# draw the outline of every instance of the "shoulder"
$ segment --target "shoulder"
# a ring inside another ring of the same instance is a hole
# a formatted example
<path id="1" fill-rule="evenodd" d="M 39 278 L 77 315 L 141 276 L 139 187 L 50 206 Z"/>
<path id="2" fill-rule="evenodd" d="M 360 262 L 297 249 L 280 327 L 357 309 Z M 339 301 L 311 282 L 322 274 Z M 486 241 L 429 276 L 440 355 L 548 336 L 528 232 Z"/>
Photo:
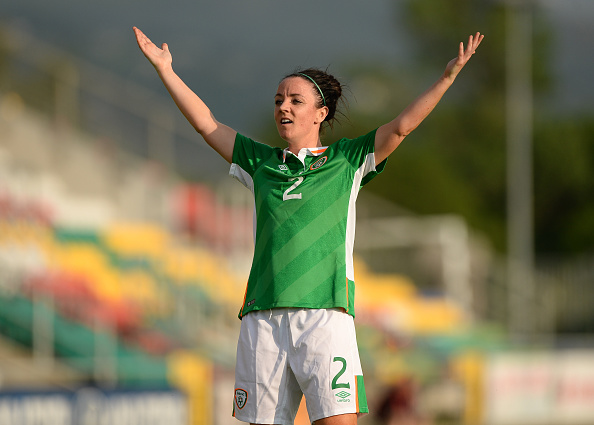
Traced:
<path id="1" fill-rule="evenodd" d="M 272 158 L 278 158 L 282 157 L 282 150 L 277 147 L 272 147 L 266 144 L 258 142 L 250 138 L 239 133 L 237 133 L 233 151 L 232 164 L 236 164 L 249 174 L 252 175 L 264 164 Z"/>
<path id="2" fill-rule="evenodd" d="M 365 134 L 352 138 L 343 137 L 332 145 L 339 149 L 347 149 L 359 146 L 373 145 L 375 141 L 375 136 L 378 129 L 373 129 L 373 130 Z"/>
<path id="3" fill-rule="evenodd" d="M 330 147 L 340 152 L 355 166 L 359 166 L 366 157 L 374 152 L 375 140 L 375 136 L 377 129 L 375 129 L 365 134 L 354 138 L 349 138 L 345 137 L 332 144 Z"/>
<path id="4" fill-rule="evenodd" d="M 254 157 L 260 158 L 270 156 L 273 152 L 277 151 L 281 151 L 281 149 L 277 147 L 273 147 L 267 144 L 259 142 L 242 134 L 238 132 L 236 135 L 235 142 L 233 158 L 235 159 L 236 155 Z"/>

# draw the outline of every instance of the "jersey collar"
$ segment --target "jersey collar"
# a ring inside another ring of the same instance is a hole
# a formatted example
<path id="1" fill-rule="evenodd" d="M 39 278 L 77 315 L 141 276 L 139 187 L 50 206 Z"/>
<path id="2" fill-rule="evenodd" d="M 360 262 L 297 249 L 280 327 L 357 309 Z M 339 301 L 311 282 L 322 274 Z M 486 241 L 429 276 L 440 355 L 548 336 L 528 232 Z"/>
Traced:
<path id="1" fill-rule="evenodd" d="M 304 161 L 306 156 L 320 156 L 325 152 L 327 148 L 326 146 L 321 146 L 323 147 L 303 148 L 299 151 L 298 155 L 296 155 L 287 148 L 283 149 L 283 163 L 287 162 L 286 161 L 287 153 L 297 157 L 301 162 L 305 165 Z"/>

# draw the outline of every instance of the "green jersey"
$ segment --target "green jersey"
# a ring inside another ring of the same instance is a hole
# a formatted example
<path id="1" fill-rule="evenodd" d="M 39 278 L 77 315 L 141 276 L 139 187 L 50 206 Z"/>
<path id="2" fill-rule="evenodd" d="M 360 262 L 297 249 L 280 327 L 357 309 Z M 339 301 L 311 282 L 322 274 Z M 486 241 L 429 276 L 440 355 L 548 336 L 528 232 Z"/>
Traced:
<path id="1" fill-rule="evenodd" d="M 251 311 L 283 307 L 312 308 L 330 308 L 341 307 L 354 317 L 354 290 L 353 249 L 355 230 L 355 202 L 360 188 L 384 169 L 385 161 L 375 167 L 374 148 L 375 130 L 368 134 L 355 139 L 344 138 L 328 147 L 302 149 L 297 156 L 291 152 L 256 142 L 240 134 L 236 136 L 230 173 L 253 192 L 255 203 L 254 227 L 255 239 L 254 255 L 243 304 L 239 314 L 239 318 Z"/>

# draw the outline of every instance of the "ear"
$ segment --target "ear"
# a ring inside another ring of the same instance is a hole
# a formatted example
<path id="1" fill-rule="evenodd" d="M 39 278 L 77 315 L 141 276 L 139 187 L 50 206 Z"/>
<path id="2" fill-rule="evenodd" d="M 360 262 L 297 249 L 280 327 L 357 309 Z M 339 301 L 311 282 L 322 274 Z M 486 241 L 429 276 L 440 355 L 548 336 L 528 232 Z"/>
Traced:
<path id="1" fill-rule="evenodd" d="M 329 108 L 327 106 L 323 106 L 317 110 L 316 117 L 317 118 L 315 124 L 322 123 L 327 116 L 329 112 Z"/>

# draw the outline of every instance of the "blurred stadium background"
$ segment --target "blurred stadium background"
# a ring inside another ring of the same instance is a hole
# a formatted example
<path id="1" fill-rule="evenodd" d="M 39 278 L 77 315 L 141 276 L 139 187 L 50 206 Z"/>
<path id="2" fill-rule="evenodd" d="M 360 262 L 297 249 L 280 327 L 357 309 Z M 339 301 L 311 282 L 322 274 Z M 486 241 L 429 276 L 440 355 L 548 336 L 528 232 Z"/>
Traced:
<path id="1" fill-rule="evenodd" d="M 31 1 L 28 7 L 15 7 L 0 23 L 0 424 L 167 424 L 224 425 L 238 422 L 231 417 L 235 347 L 239 326 L 237 315 L 251 261 L 252 205 L 248 191 L 225 176 L 227 165 L 199 141 L 159 87 L 148 82 L 150 67 L 135 46 L 130 26 L 159 30 L 151 12 L 117 11 L 126 36 L 106 38 L 129 55 L 123 69 L 92 56 L 84 41 L 61 45 L 59 35 L 51 41 L 52 25 L 67 25 L 48 14 L 46 34 L 36 28 L 45 7 Z M 521 239 L 513 246 L 514 235 L 495 236 L 459 211 L 415 212 L 414 203 L 396 204 L 381 187 L 360 193 L 356 248 L 357 320 L 359 343 L 372 414 L 360 420 L 360 424 L 583 425 L 594 423 L 594 295 L 594 240 L 587 227 L 571 255 L 544 253 L 534 246 L 531 221 L 522 222 L 522 214 L 532 214 L 532 203 L 507 210 L 508 225 L 519 213 Z M 253 81 L 230 73 L 225 64 L 197 65 L 176 51 L 185 72 L 200 69 L 188 84 L 200 91 L 199 76 L 213 76 L 203 88 L 225 115 L 237 108 L 250 109 L 236 127 L 263 138 L 274 131 L 264 124 L 267 106 L 246 99 Z M 586 2 L 570 0 L 574 14 L 552 2 L 486 2 L 477 12 L 469 1 L 456 0 L 456 10 L 473 9 L 486 25 L 498 15 L 512 32 L 515 22 L 533 22 L 536 33 L 544 15 L 558 24 L 563 21 L 579 33 L 593 12 Z M 385 71 L 358 66 L 358 60 L 372 62 L 361 44 L 348 62 L 332 63 L 351 83 L 358 103 L 352 105 L 352 121 L 365 125 L 383 119 Z M 530 120 L 537 101 L 562 106 L 565 116 L 580 116 L 588 130 L 573 136 L 585 138 L 592 153 L 592 98 L 567 97 L 570 86 L 547 99 L 528 91 L 527 98 L 507 90 L 507 108 Z M 428 15 L 413 2 L 387 2 L 362 17 L 368 26 L 396 3 L 421 25 Z M 326 56 L 304 43 L 297 61 L 322 62 Z M 584 222 L 593 210 L 591 185 L 581 191 Z M 283 7 L 262 2 L 249 10 L 280 14 Z M 530 142 L 540 134 L 537 126 L 519 130 Z M 490 27 L 483 32 L 505 40 L 504 28 Z M 569 86 L 563 71 L 556 68 L 551 79 Z M 274 85 L 286 69 L 270 65 Z M 385 55 L 387 40 L 368 40 L 384 46 L 368 54 Z M 226 79 L 241 82 L 235 86 L 217 96 Z M 500 57 L 513 60 L 510 44 L 503 44 Z M 405 82 L 396 87 L 399 97 L 410 98 Z M 400 45 L 393 50 L 410 58 L 415 56 Z M 405 38 L 412 39 L 415 31 L 399 29 Z M 252 57 L 240 75 L 251 74 Z M 296 424 L 308 423 L 301 409 Z M 69 33 L 82 35 L 84 22 Z M 225 16 L 224 5 L 209 12 Z M 173 20 L 166 25 L 179 40 Z M 68 16 L 65 6 L 60 0 L 55 7 Z M 489 81 L 473 84 L 479 93 Z M 96 3 L 88 12 L 102 16 Z M 476 68 L 488 66 L 476 55 Z M 282 67 L 296 65 L 283 56 Z M 342 14 L 354 5 L 341 3 Z M 372 37 L 386 35 L 374 27 Z M 238 105 L 224 109 L 239 95 Z M 339 6 L 324 5 L 327 14 Z M 266 90 L 254 82 L 256 94 Z M 237 41 L 240 28 L 228 38 Z M 197 50 L 209 51 L 203 40 Z"/>

